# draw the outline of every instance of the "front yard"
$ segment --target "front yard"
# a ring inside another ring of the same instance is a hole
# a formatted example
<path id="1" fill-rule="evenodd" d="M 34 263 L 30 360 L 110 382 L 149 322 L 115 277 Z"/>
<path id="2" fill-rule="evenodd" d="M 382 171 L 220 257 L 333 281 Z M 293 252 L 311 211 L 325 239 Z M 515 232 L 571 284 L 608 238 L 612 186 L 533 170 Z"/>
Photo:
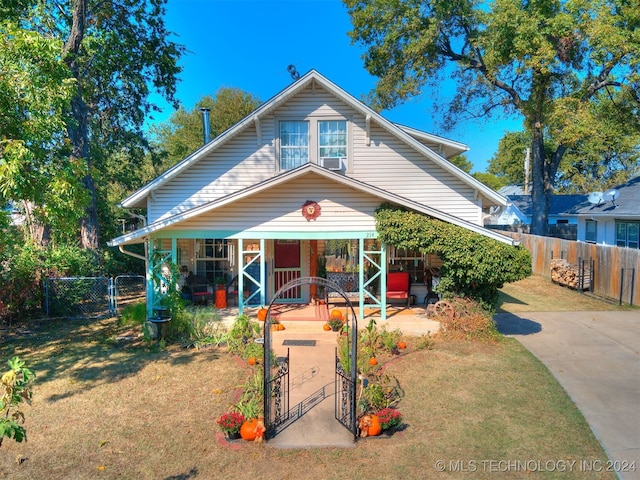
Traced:
<path id="1" fill-rule="evenodd" d="M 37 373 L 33 405 L 24 407 L 28 442 L 19 444 L 7 438 L 0 449 L 0 476 L 17 479 L 50 478 L 92 479 L 96 478 L 177 479 L 200 478 L 417 478 L 616 478 L 599 471 L 586 472 L 579 467 L 607 459 L 582 416 L 543 365 L 511 338 L 493 344 L 437 340 L 433 349 L 413 352 L 387 365 L 387 372 L 397 377 L 405 393 L 400 405 L 407 427 L 389 438 L 362 439 L 352 448 L 281 450 L 248 442 L 229 445 L 222 441 L 216 418 L 230 406 L 235 388 L 243 383 L 251 367 L 222 348 L 187 349 L 171 345 L 163 350 L 134 338 L 116 339 L 126 331 L 115 319 L 95 321 L 47 321 L 0 331 L 0 358 L 3 362 L 17 354 Z"/>

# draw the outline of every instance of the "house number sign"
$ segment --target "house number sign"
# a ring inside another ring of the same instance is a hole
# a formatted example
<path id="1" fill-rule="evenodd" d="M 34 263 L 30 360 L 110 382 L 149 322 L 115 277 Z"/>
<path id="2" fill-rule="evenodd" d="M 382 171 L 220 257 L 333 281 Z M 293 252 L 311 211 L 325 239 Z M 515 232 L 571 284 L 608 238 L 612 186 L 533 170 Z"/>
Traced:
<path id="1" fill-rule="evenodd" d="M 307 200 L 302 207 L 302 214 L 304 218 L 308 221 L 317 219 L 321 212 L 321 208 L 319 204 L 315 201 Z"/>

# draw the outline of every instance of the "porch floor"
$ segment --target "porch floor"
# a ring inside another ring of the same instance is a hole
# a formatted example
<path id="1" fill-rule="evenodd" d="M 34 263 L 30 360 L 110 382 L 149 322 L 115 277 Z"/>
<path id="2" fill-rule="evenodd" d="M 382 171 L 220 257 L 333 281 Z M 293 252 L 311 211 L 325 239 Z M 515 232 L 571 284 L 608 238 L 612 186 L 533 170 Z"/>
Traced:
<path id="1" fill-rule="evenodd" d="M 382 320 L 379 308 L 364 307 L 364 320 L 358 320 L 358 329 L 365 329 L 371 319 L 375 320 L 379 328 L 385 325 L 390 330 L 399 329 L 406 335 L 421 335 L 429 333 L 433 334 L 439 331 L 440 323 L 428 317 L 426 313 L 426 309 L 420 306 L 409 308 L 402 306 L 387 306 L 387 320 Z M 305 304 L 280 304 L 272 307 L 272 316 L 285 326 L 285 331 L 307 333 L 325 333 L 322 329 L 322 325 L 327 321 L 329 313 L 332 309 L 339 308 L 344 314 L 347 308 L 343 305 L 335 305 L 329 304 L 329 308 L 323 305 L 318 306 Z M 225 323 L 232 324 L 238 314 L 238 307 L 232 307 L 219 311 Z M 244 313 L 255 319 L 257 315 L 258 308 L 245 308 Z M 355 306 L 354 310 L 357 316 L 360 310 Z"/>

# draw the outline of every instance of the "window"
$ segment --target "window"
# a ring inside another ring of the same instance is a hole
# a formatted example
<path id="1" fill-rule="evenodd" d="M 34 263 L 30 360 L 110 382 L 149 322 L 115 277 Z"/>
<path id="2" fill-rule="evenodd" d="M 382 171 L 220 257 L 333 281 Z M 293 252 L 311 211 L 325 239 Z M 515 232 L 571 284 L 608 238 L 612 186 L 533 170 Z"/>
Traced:
<path id="1" fill-rule="evenodd" d="M 597 222 L 592 220 L 586 220 L 585 229 L 586 227 L 585 234 L 585 241 L 595 243 L 597 238 L 596 233 L 597 235 Z"/>
<path id="2" fill-rule="evenodd" d="M 309 123 L 305 121 L 280 121 L 280 170 L 289 170 L 301 166 L 309 161 Z"/>
<path id="3" fill-rule="evenodd" d="M 232 273 L 230 270 L 230 261 L 233 257 L 233 246 L 225 239 L 201 239 L 195 241 L 196 267 L 196 273 L 206 277 L 209 282 L 213 283 L 219 278 L 223 278 L 227 283 L 231 278 Z"/>
<path id="4" fill-rule="evenodd" d="M 332 120 L 330 121 L 318 121 L 318 139 L 319 157 L 347 157 L 347 125 L 345 120 Z"/>
<path id="5" fill-rule="evenodd" d="M 636 249 L 640 248 L 640 222 L 626 222 L 616 221 L 616 245 L 621 247 L 636 248 Z"/>

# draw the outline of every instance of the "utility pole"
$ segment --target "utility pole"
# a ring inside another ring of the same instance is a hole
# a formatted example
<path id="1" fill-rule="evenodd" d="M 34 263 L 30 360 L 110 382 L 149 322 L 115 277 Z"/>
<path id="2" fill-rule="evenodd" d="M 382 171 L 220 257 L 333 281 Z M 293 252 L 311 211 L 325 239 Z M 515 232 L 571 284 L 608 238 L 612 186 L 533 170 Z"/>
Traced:
<path id="1" fill-rule="evenodd" d="M 525 159 L 524 168 L 525 172 L 524 193 L 525 195 L 529 194 L 529 183 L 530 161 L 530 149 L 528 146 L 525 151 Z"/>

